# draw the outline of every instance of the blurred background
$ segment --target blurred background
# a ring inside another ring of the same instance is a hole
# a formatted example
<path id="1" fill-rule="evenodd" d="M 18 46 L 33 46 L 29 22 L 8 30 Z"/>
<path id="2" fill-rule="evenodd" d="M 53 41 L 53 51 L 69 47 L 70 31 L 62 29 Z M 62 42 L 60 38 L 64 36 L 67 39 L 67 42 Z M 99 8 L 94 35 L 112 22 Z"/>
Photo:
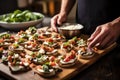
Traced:
<path id="1" fill-rule="evenodd" d="M 0 0 L 0 15 L 3 14 L 12 12 L 17 9 L 23 10 L 27 10 L 25 9 L 29 10 L 42 13 L 47 17 L 52 17 L 56 14 L 59 13 L 60 8 L 61 4 L 61 0 Z M 76 5 L 75 5 L 71 12 L 71 14 L 70 12 L 68 19 L 69 17 L 69 21 L 71 21 L 71 18 L 73 20 L 74 19 L 75 21 L 74 17 L 75 19 L 76 9 Z"/>

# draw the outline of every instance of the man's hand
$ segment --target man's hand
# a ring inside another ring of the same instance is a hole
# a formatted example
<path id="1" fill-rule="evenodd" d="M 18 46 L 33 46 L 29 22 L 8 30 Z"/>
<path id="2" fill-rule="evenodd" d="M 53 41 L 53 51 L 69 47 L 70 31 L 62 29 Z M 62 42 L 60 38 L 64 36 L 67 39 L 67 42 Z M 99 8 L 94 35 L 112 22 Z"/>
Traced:
<path id="1" fill-rule="evenodd" d="M 95 46 L 96 46 L 101 49 L 105 48 L 109 46 L 117 40 L 120 35 L 120 22 L 118 21 L 115 21 L 111 22 L 98 26 L 95 31 L 88 40 L 89 44 L 88 42 L 88 47 L 91 48 Z"/>
<path id="2" fill-rule="evenodd" d="M 71 10 L 76 1 L 77 0 L 62 0 L 61 7 L 59 14 L 55 15 L 51 20 L 51 26 L 53 30 L 54 31 L 58 32 L 57 27 L 57 25 L 60 25 L 67 20 L 67 16 Z"/>
<path id="3" fill-rule="evenodd" d="M 67 20 L 67 18 L 66 14 L 62 13 L 59 14 L 55 15 L 51 20 L 51 26 L 53 31 L 58 32 L 57 27 L 59 25 L 63 25 L 61 24 Z"/>

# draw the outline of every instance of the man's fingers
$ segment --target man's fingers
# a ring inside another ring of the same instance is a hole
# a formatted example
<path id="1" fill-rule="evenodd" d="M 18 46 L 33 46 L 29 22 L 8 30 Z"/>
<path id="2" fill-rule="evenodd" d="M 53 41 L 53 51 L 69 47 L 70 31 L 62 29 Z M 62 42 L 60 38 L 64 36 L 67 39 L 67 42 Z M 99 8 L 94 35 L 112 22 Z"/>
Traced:
<path id="1" fill-rule="evenodd" d="M 62 21 L 63 23 L 62 19 L 63 19 L 60 15 L 57 20 L 58 25 L 62 25 Z"/>
<path id="2" fill-rule="evenodd" d="M 57 28 L 56 24 L 57 26 L 57 23 L 58 15 L 54 16 L 51 20 L 51 27 L 53 31 L 58 32 Z"/>
<path id="3" fill-rule="evenodd" d="M 107 35 L 110 37 L 106 37 L 101 44 L 102 47 L 105 48 L 109 46 L 115 42 L 116 40 L 116 38 L 110 35 Z"/>
<path id="4" fill-rule="evenodd" d="M 100 33 L 101 29 L 101 27 L 97 27 L 95 31 L 90 37 L 88 40 L 87 46 L 88 45 L 89 45 L 92 40 Z"/>
<path id="5" fill-rule="evenodd" d="M 108 34 L 102 41 L 100 45 L 99 45 L 101 49 L 105 48 L 105 46 L 115 40 L 113 40 L 113 37 L 112 37 Z"/>
<path id="6" fill-rule="evenodd" d="M 97 27 L 95 31 L 88 40 L 88 41 L 92 41 L 100 32 L 101 31 L 101 27 Z"/>
<path id="7" fill-rule="evenodd" d="M 102 31 L 89 43 L 88 47 L 90 48 L 94 47 L 97 43 L 99 43 L 106 37 L 108 33 L 103 31 Z"/>

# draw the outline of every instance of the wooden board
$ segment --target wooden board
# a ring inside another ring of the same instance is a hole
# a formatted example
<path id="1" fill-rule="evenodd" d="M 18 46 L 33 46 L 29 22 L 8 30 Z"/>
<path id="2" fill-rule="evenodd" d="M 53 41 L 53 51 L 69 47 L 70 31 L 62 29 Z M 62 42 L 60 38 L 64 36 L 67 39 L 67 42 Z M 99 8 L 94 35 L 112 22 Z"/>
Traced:
<path id="1" fill-rule="evenodd" d="M 79 60 L 76 64 L 75 66 L 68 68 L 62 68 L 63 71 L 57 74 L 56 76 L 48 78 L 44 78 L 36 74 L 34 74 L 33 70 L 31 70 L 27 72 L 16 74 L 12 74 L 9 69 L 8 66 L 1 63 L 0 64 L 0 75 L 2 75 L 6 77 L 11 80 L 11 79 L 14 80 L 14 79 L 17 80 L 68 80 L 80 72 L 87 68 L 98 60 L 103 56 L 116 47 L 116 43 L 113 44 L 107 48 L 103 50 L 98 50 L 97 53 L 93 58 L 85 60 L 86 59 L 79 59 Z M 89 36 L 86 35 L 82 35 L 81 37 L 85 39 Z"/>

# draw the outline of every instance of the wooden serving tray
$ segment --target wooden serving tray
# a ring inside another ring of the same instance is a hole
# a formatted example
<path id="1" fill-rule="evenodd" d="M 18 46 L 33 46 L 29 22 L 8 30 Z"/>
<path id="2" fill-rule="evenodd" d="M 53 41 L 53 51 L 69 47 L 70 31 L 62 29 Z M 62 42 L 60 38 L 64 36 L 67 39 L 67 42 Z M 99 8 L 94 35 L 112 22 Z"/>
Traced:
<path id="1" fill-rule="evenodd" d="M 79 60 L 76 64 L 75 66 L 68 68 L 62 68 L 63 71 L 57 74 L 53 77 L 48 78 L 44 78 L 38 75 L 39 74 L 34 74 L 34 71 L 32 70 L 22 73 L 16 74 L 12 74 L 11 71 L 10 71 L 8 66 L 2 63 L 0 63 L 0 75 L 4 76 L 9 79 L 12 80 L 68 80 L 80 72 L 87 68 L 91 65 L 93 64 L 103 56 L 116 47 L 116 43 L 113 44 L 107 48 L 103 50 L 97 50 L 97 52 L 93 58 L 89 59 L 77 59 Z M 89 37 L 86 35 L 81 35 L 81 38 L 86 39 Z"/>

